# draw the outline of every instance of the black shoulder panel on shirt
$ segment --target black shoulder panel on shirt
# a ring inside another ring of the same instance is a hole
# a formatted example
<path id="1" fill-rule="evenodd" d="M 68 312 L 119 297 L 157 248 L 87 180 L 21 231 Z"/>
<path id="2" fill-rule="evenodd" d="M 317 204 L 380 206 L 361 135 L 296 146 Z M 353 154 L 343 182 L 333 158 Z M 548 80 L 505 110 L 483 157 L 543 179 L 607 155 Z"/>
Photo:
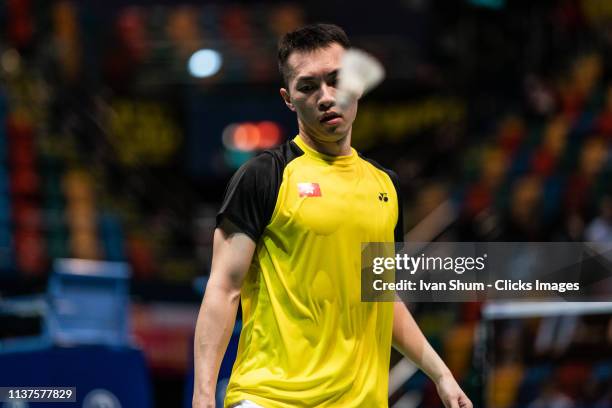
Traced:
<path id="1" fill-rule="evenodd" d="M 289 141 L 276 148 L 264 151 L 241 166 L 232 177 L 226 189 L 223 201 L 216 218 L 216 224 L 218 228 L 225 216 L 232 223 L 256 242 L 259 238 L 270 221 L 276 202 L 282 180 L 285 167 L 294 159 L 302 155 L 302 151 L 293 141 Z"/>
<path id="2" fill-rule="evenodd" d="M 388 174 L 392 181 L 395 188 L 398 199 L 398 217 L 396 225 L 394 231 L 394 236 L 395 242 L 404 242 L 403 205 L 403 198 L 400 186 L 399 178 L 397 174 L 393 171 L 382 166 L 377 162 L 373 160 L 363 156 L 359 153 L 359 157 L 368 162 L 380 170 Z"/>

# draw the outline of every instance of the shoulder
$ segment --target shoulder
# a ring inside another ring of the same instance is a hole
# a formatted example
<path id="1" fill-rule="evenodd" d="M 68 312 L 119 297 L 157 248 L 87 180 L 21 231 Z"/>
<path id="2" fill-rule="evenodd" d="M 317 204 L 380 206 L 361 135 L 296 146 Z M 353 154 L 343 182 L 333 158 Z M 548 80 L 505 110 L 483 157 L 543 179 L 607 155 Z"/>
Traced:
<path id="1" fill-rule="evenodd" d="M 217 216 L 217 226 L 219 226 L 224 218 L 228 219 L 242 231 L 255 241 L 259 239 L 269 221 L 274 209 L 279 189 L 282 182 L 284 169 L 288 163 L 300 154 L 301 150 L 297 149 L 293 142 L 289 141 L 275 148 L 264 151 L 247 161 L 236 171 L 228 184 L 222 204 Z"/>
<path id="2" fill-rule="evenodd" d="M 388 175 L 394 185 L 398 188 L 399 184 L 399 178 L 397 174 L 392 170 L 385 167 L 376 161 L 363 155 L 360 153 L 358 153 L 360 159 L 367 163 L 371 166 L 375 168 L 375 169 Z"/>
<path id="3" fill-rule="evenodd" d="M 290 140 L 274 148 L 263 151 L 256 156 L 250 159 L 240 167 L 237 173 L 242 173 L 249 176 L 268 175 L 283 169 L 290 162 L 303 154 L 300 148 L 291 140 Z"/>

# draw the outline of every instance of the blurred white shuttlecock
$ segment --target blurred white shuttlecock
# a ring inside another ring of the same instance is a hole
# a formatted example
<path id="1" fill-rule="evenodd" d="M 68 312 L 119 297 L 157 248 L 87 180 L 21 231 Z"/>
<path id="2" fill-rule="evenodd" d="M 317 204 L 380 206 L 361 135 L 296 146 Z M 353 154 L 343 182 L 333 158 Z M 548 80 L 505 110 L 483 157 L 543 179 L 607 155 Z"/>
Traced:
<path id="1" fill-rule="evenodd" d="M 337 101 L 340 108 L 344 109 L 350 104 L 352 100 L 357 99 L 379 84 L 384 79 L 385 73 L 383 66 L 379 61 L 369 54 L 359 49 L 351 48 L 345 52 L 342 58 L 338 82 Z"/>

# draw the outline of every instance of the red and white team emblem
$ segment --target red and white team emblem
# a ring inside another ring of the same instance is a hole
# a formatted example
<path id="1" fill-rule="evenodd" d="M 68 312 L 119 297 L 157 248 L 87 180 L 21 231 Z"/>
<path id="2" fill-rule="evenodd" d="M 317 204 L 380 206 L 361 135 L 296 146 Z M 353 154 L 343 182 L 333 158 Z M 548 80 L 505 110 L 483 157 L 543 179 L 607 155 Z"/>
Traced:
<path id="1" fill-rule="evenodd" d="M 321 192 L 320 187 L 318 183 L 298 183 L 299 198 L 300 197 L 319 197 L 321 196 Z"/>

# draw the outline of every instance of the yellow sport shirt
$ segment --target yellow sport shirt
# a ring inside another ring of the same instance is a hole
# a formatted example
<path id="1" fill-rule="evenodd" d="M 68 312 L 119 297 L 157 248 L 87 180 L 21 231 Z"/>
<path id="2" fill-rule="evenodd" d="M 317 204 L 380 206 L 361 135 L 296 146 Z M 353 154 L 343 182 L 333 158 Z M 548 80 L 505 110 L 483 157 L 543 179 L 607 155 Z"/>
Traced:
<path id="1" fill-rule="evenodd" d="M 361 302 L 360 275 L 361 243 L 401 241 L 403 233 L 399 190 L 395 174 L 362 157 L 353 149 L 348 156 L 326 156 L 310 148 L 298 137 L 278 147 L 262 153 L 241 167 L 229 183 L 221 209 L 217 217 L 217 226 L 225 216 L 258 244 L 241 292 L 243 325 L 236 359 L 227 390 L 225 405 L 230 406 L 243 400 L 249 400 L 265 408 L 286 407 L 386 407 L 393 317 L 393 303 Z"/>

